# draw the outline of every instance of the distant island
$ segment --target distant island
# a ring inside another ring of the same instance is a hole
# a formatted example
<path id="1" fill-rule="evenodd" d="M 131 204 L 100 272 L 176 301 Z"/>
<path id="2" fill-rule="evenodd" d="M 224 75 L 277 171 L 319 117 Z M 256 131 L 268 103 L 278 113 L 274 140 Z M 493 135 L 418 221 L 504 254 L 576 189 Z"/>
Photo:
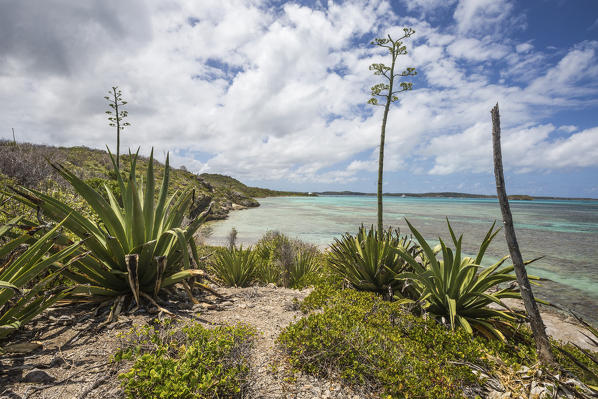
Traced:
<path id="1" fill-rule="evenodd" d="M 481 198 L 496 199 L 497 195 L 490 195 L 474 194 L 454 192 L 430 192 L 428 193 L 384 193 L 383 196 L 398 197 L 434 198 Z M 526 200 L 524 201 L 539 200 L 597 200 L 592 198 L 561 197 L 543 196 L 517 195 L 510 195 L 508 199 L 515 200 Z M 313 193 L 317 195 L 342 196 L 376 196 L 376 193 L 370 193 L 347 191 L 324 191 L 324 192 Z"/>

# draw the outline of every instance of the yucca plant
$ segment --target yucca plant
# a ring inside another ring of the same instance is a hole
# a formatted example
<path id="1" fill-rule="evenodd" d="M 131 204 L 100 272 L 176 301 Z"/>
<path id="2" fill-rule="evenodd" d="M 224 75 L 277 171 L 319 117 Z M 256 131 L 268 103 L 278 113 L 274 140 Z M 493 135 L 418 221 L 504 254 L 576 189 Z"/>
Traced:
<path id="1" fill-rule="evenodd" d="M 147 168 L 145 183 L 136 179 L 136 165 L 138 153 L 131 157 L 128 180 L 125 182 L 113 156 L 110 154 L 121 195 L 119 200 L 107 185 L 104 186 L 108 200 L 62 165 L 51 163 L 57 172 L 65 178 L 98 216 L 99 222 L 95 223 L 68 205 L 39 191 L 22 187 L 13 189 L 18 200 L 27 205 L 41 210 L 45 216 L 59 221 L 67 215 L 71 215 L 64 223 L 65 227 L 85 241 L 84 245 L 90 251 L 90 255 L 74 263 L 74 270 L 67 270 L 63 273 L 75 282 L 86 285 L 88 294 L 105 297 L 118 297 L 132 293 L 138 304 L 140 296 L 150 300 L 163 288 L 201 274 L 200 270 L 191 268 L 191 257 L 198 263 L 197 249 L 193 237 L 209 211 L 210 207 L 187 225 L 183 226 L 184 218 L 192 202 L 192 190 L 177 192 L 168 197 L 169 177 L 169 157 L 167 156 L 161 185 L 156 201 L 152 150 Z"/>
<path id="2" fill-rule="evenodd" d="M 288 276 L 288 284 L 290 288 L 301 288 L 306 284 L 310 277 L 314 276 L 319 270 L 318 260 L 314 251 L 304 250 L 298 250 L 295 256 L 294 260 L 290 266 Z"/>
<path id="3" fill-rule="evenodd" d="M 491 226 L 482 242 L 475 258 L 462 256 L 462 235 L 457 238 L 447 218 L 448 228 L 455 248 L 453 252 L 440 238 L 440 247 L 437 251 L 431 247 L 415 227 L 406 221 L 422 249 L 423 253 L 419 259 L 399 247 L 400 256 L 411 265 L 414 271 L 397 274 L 397 281 L 408 279 L 414 282 L 420 294 L 420 299 L 428 312 L 444 319 L 452 329 L 461 327 L 471 334 L 475 330 L 489 338 L 495 337 L 505 340 L 504 331 L 510 329 L 514 323 L 523 320 L 521 315 L 509 309 L 501 299 L 508 298 L 521 298 L 519 291 L 512 283 L 517 281 L 513 272 L 514 266 L 503 266 L 508 257 L 504 257 L 491 266 L 484 268 L 480 266 L 487 248 L 500 229 L 495 229 L 495 223 Z M 492 303 L 499 305 L 500 309 L 489 308 Z M 503 289 L 498 285 L 511 284 Z M 438 253 L 442 255 L 442 259 L 437 258 Z M 496 292 L 489 292 L 493 288 Z"/>
<path id="4" fill-rule="evenodd" d="M 235 246 L 228 248 L 223 248 L 215 254 L 213 262 L 211 266 L 211 270 L 219 281 L 227 286 L 242 287 L 248 287 L 254 280 L 258 271 L 258 265 L 255 253 L 249 248 L 244 250 L 241 246 L 238 250 Z"/>
<path id="5" fill-rule="evenodd" d="M 408 262 L 399 255 L 399 249 L 415 258 L 419 254 L 419 249 L 411 239 L 405 236 L 401 236 L 398 229 L 388 229 L 379 236 L 372 225 L 368 231 L 362 224 L 356 236 L 346 233 L 339 239 L 335 239 L 330 248 L 328 262 L 331 268 L 349 282 L 355 289 L 374 292 L 384 295 L 391 296 L 395 293 L 406 294 L 404 282 L 395 279 L 396 274 L 412 270 Z"/>
<path id="6" fill-rule="evenodd" d="M 56 239 L 60 237 L 59 228 L 68 221 L 65 219 L 40 237 L 36 239 L 32 234 L 33 230 L 21 234 L 13 235 L 0 249 L 0 259 L 6 260 L 0 267 L 0 339 L 4 338 L 16 330 L 59 300 L 74 291 L 77 287 L 66 289 L 47 290 L 48 285 L 53 281 L 68 264 L 61 263 L 78 250 L 80 243 L 75 243 L 56 251 L 51 251 Z M 20 216 L 10 220 L 7 225 L 0 226 L 0 240 L 6 239 L 11 231 L 24 217 Z"/>

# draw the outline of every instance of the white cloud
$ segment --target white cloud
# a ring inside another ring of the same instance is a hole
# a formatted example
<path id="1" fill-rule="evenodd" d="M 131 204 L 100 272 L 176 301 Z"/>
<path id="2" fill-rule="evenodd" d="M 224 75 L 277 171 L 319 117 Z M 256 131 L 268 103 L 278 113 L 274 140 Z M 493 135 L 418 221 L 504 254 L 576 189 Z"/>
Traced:
<path id="1" fill-rule="evenodd" d="M 569 133 L 570 133 L 574 132 L 578 130 L 578 127 L 574 125 L 562 125 L 564 126 L 560 126 L 557 130 L 563 131 Z"/>
<path id="2" fill-rule="evenodd" d="M 0 112 L 5 126 L 15 127 L 18 139 L 62 145 L 114 146 L 114 132 L 107 125 L 103 95 L 113 85 L 119 85 L 128 104 L 131 127 L 124 131 L 121 145 L 136 148 L 140 143 L 145 154 L 153 145 L 160 156 L 170 150 L 174 166 L 184 164 L 191 170 L 227 173 L 243 179 L 313 182 L 353 182 L 358 174 L 376 172 L 381 108 L 366 106 L 369 86 L 376 81 L 367 67 L 372 63 L 385 61 L 385 54 L 367 44 L 372 38 L 388 32 L 399 32 L 403 25 L 413 26 L 418 33 L 406 43 L 410 53 L 399 60 L 400 67 L 416 66 L 415 91 L 401 94 L 399 103 L 391 110 L 388 121 L 385 166 L 387 172 L 406 170 L 439 174 L 489 171 L 489 108 L 499 100 L 505 132 L 505 153 L 512 167 L 526 170 L 593 166 L 595 151 L 590 145 L 579 146 L 577 156 L 572 156 L 573 148 L 581 142 L 594 143 L 596 130 L 561 126 L 559 140 L 550 136 L 555 129 L 544 120 L 560 109 L 591 104 L 598 90 L 597 42 L 588 41 L 572 47 L 558 62 L 550 61 L 527 41 L 521 42 L 495 35 L 497 28 L 520 21 L 509 1 L 463 0 L 457 4 L 423 0 L 405 3 L 409 9 L 428 13 L 437 8 L 454 8 L 455 24 L 443 29 L 419 18 L 394 16 L 390 3 L 383 0 L 332 2 L 310 8 L 291 2 L 273 10 L 265 0 L 200 1 L 180 0 L 128 3 L 121 7 L 116 1 L 80 3 L 52 0 L 47 10 L 16 1 L 0 8 Z M 434 164 L 426 169 L 420 161 L 423 157 Z M 201 162 L 192 156 L 201 151 Z"/>
<path id="3" fill-rule="evenodd" d="M 573 134 L 566 138 L 553 140 L 550 136 L 556 129 L 551 125 L 541 125 L 528 128 L 520 128 L 504 131 L 501 138 L 502 143 L 503 162 L 506 169 L 522 172 L 568 168 L 598 166 L 598 128 L 589 129 Z M 480 123 L 460 134 L 437 137 L 433 139 L 427 149 L 427 153 L 434 157 L 434 167 L 430 170 L 430 174 L 444 175 L 464 171 L 492 173 L 491 125 Z"/>
<path id="4" fill-rule="evenodd" d="M 403 5 L 410 11 L 420 11 L 424 13 L 427 13 L 435 11 L 439 9 L 445 9 L 452 6 L 458 0 L 402 0 Z"/>
<path id="5" fill-rule="evenodd" d="M 534 48 L 532 44 L 528 42 L 524 43 L 522 43 L 515 46 L 517 53 L 526 53 L 530 51 Z"/>
<path id="6" fill-rule="evenodd" d="M 507 26 L 511 26 L 524 23 L 521 16 L 514 16 L 511 14 L 514 7 L 510 0 L 460 0 L 454 12 L 453 16 L 457 24 L 457 31 L 461 34 L 471 34 L 488 32 L 493 33 L 504 31 Z"/>

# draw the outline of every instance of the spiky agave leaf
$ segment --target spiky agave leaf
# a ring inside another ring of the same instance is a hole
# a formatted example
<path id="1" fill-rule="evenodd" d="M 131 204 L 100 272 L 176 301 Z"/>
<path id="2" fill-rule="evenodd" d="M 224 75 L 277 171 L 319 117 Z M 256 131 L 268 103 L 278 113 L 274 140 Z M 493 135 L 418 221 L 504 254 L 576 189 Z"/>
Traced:
<path id="1" fill-rule="evenodd" d="M 362 224 L 356 236 L 346 233 L 339 239 L 335 239 L 331 246 L 328 261 L 331 268 L 337 273 L 343 277 L 356 289 L 376 292 L 380 294 L 387 294 L 389 286 L 397 293 L 403 283 L 395 279 L 396 274 L 411 270 L 411 265 L 404 259 L 399 256 L 399 250 L 409 253 L 413 257 L 417 256 L 419 249 L 411 240 L 404 236 L 400 236 L 399 231 L 390 229 L 384 232 L 381 239 L 372 225 L 368 231 Z"/>
<path id="2" fill-rule="evenodd" d="M 516 281 L 512 265 L 504 266 L 507 256 L 485 269 L 480 266 L 486 250 L 499 230 L 495 230 L 495 223 L 491 226 L 481 244 L 475 259 L 462 256 L 462 235 L 457 238 L 447 218 L 447 223 L 454 249 L 449 247 L 440 238 L 440 247 L 441 259 L 437 258 L 436 253 L 416 228 L 407 220 L 410 229 L 422 248 L 424 255 L 419 260 L 405 251 L 399 249 L 400 256 L 413 267 L 414 272 L 398 274 L 397 279 L 408 279 L 414 282 L 421 299 L 426 303 L 427 310 L 431 313 L 445 318 L 452 329 L 460 327 L 471 333 L 475 330 L 486 336 L 505 340 L 504 331 L 511 327 L 513 323 L 524 320 L 521 315 L 511 310 L 502 300 L 506 298 L 522 298 L 518 289 L 509 287 L 490 292 L 488 290 Z M 492 304 L 499 305 L 498 309 L 488 307 Z"/>
<path id="3" fill-rule="evenodd" d="M 60 164 L 50 163 L 60 175 L 65 178 L 98 216 L 100 222 L 96 223 L 85 218 L 80 212 L 65 204 L 36 190 L 21 187 L 12 189 L 18 194 L 17 199 L 29 206 L 41 208 L 46 216 L 56 220 L 66 214 L 73 214 L 65 223 L 65 227 L 78 236 L 86 239 L 85 244 L 91 255 L 76 261 L 74 270 L 66 270 L 64 274 L 76 282 L 88 285 L 88 294 L 117 297 L 131 292 L 126 261 L 126 255 L 138 255 L 137 278 L 141 292 L 151 296 L 155 294 L 158 265 L 155 258 L 165 256 L 167 267 L 160 277 L 160 288 L 197 275 L 191 268 L 191 259 L 199 262 L 193 236 L 209 212 L 212 205 L 188 225 L 182 226 L 183 219 L 192 202 L 192 191 L 176 192 L 168 198 L 169 174 L 169 157 L 166 158 L 164 174 L 157 201 L 155 197 L 155 181 L 152 149 L 144 182 L 137 179 L 136 172 L 138 152 L 131 156 L 129 173 L 126 182 L 117 166 L 115 158 L 110 154 L 121 193 L 120 199 L 104 184 L 107 200 L 85 182 Z"/>
<path id="4" fill-rule="evenodd" d="M 233 247 L 231 248 L 223 248 L 215 254 L 211 268 L 218 280 L 229 286 L 242 287 L 246 287 L 252 283 L 258 270 L 258 263 L 256 257 L 256 253 L 251 250 L 251 248 L 246 249 Z"/>
<path id="5" fill-rule="evenodd" d="M 42 292 L 47 285 L 56 278 L 67 265 L 60 264 L 63 260 L 69 258 L 79 249 L 81 242 L 75 243 L 51 254 L 51 250 L 59 236 L 58 230 L 68 221 L 65 219 L 56 225 L 37 240 L 28 233 L 22 234 L 3 246 L 2 253 L 7 248 L 15 248 L 14 243 L 30 242 L 29 247 L 17 256 L 10 258 L 0 271 L 0 340 L 13 332 L 60 299 L 67 295 L 74 287 L 68 290 L 60 290 L 54 293 Z M 40 279 L 43 274 L 52 267 L 59 267 L 59 269 Z M 24 288 L 33 281 L 36 282 L 30 290 Z M 3 236 L 8 230 L 4 228 L 1 232 Z"/>

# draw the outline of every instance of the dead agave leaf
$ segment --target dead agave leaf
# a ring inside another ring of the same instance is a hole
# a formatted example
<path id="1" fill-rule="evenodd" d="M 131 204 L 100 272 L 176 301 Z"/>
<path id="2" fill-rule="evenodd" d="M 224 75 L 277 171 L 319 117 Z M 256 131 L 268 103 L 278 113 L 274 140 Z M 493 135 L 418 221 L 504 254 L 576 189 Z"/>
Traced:
<path id="1" fill-rule="evenodd" d="M 38 349 L 43 348 L 43 344 L 38 341 L 30 341 L 32 342 L 17 343 L 8 345 L 2 348 L 3 352 L 11 354 L 27 354 L 32 352 Z"/>

